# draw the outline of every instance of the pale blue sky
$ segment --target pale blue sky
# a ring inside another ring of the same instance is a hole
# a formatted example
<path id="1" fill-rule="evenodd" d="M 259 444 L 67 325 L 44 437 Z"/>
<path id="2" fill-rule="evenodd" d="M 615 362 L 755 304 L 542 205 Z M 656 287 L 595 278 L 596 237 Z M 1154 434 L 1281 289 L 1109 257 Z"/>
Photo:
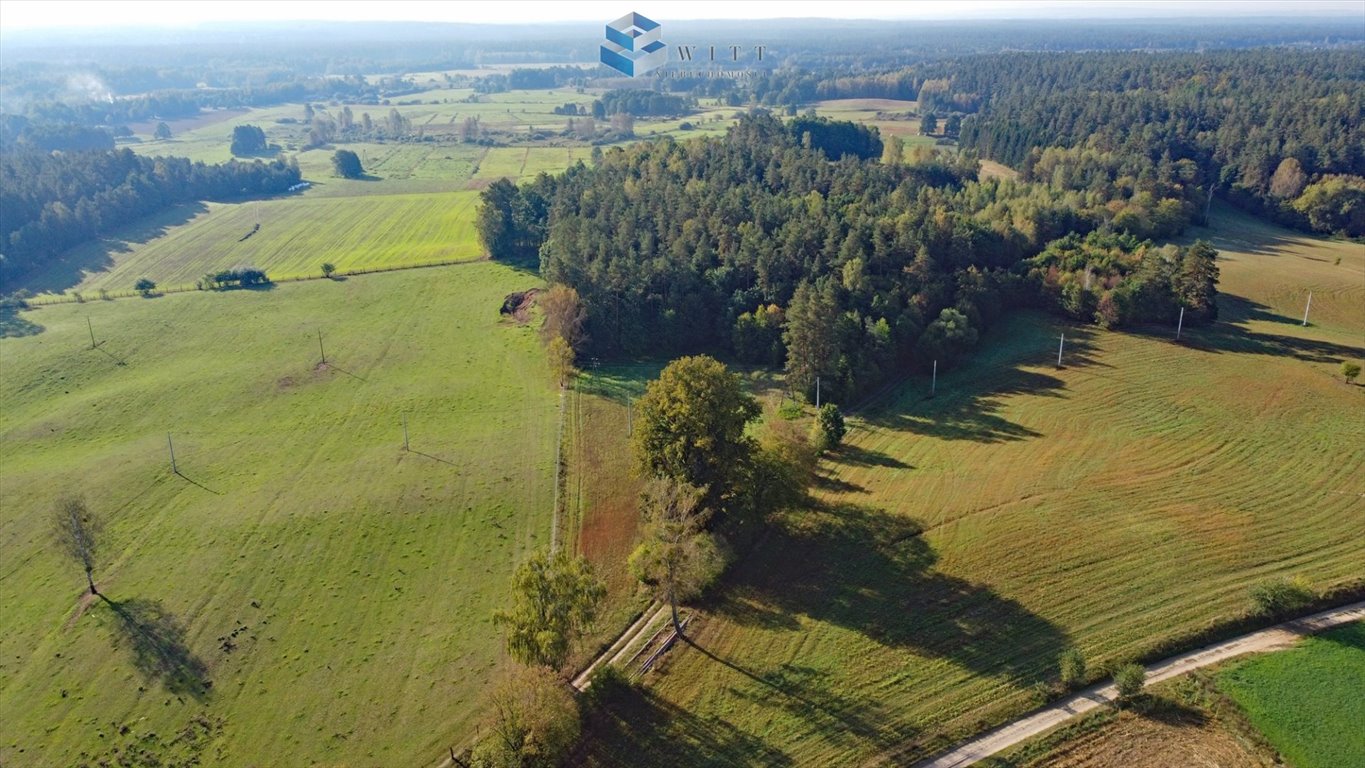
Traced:
<path id="1" fill-rule="evenodd" d="M 0 0 L 0 28 L 12 29 L 72 27 L 180 26 L 219 21 L 282 21 L 305 20 L 361 21 L 383 20 L 482 23 L 538 23 L 572 21 L 602 21 L 634 10 L 659 20 L 787 18 L 904 19 L 1071 18 L 1147 18 L 1205 16 L 1359 15 L 1365 25 L 1365 0 L 1069 0 L 783 0 L 775 2 L 732 0 L 599 0 L 546 2 L 415 0 L 181 0 L 177 1 L 117 0 Z"/>

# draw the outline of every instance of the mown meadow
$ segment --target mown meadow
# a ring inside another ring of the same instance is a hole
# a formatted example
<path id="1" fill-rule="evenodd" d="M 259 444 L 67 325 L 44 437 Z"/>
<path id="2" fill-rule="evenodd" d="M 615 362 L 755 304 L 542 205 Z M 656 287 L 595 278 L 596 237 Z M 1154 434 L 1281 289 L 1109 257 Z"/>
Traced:
<path id="1" fill-rule="evenodd" d="M 0 645 L 0 761 L 8 765 L 73 765 L 145 748 L 160 756 L 231 765 L 422 764 L 474 729 L 482 697 L 505 664 L 499 635 L 490 622 L 517 562 L 550 542 L 557 396 L 533 330 L 499 318 L 503 295 L 536 286 L 536 277 L 491 262 L 244 290 L 50 306 L 22 314 L 42 332 L 0 340 L 0 463 L 4 468 L 0 500 L 0 601 L 5 607 Z M 94 579 L 109 602 L 85 597 L 84 575 L 53 546 L 49 525 L 57 499 L 76 493 L 106 522 Z M 168 432 L 180 474 L 170 471 Z M 412 450 L 402 450 L 405 418 Z"/>
<path id="2" fill-rule="evenodd" d="M 1173 341 L 1174 328 L 1117 334 L 1023 312 L 987 334 L 968 363 L 939 377 L 934 398 L 927 377 L 912 377 L 864 408 L 853 420 L 847 444 L 823 463 L 809 506 L 781 515 L 702 608 L 692 647 L 681 648 L 641 687 L 623 691 L 598 714 L 580 765 L 614 765 L 640 754 L 648 765 L 747 764 L 901 764 L 1032 708 L 1057 677 L 1057 656 L 1068 647 L 1081 649 L 1095 678 L 1112 662 L 1163 654 L 1248 613 L 1250 586 L 1273 578 L 1300 577 L 1322 592 L 1359 586 L 1365 546 L 1359 467 L 1365 460 L 1365 423 L 1357 417 L 1363 392 L 1340 378 L 1340 361 L 1365 359 L 1356 293 L 1365 277 L 1365 254 L 1356 246 L 1299 236 L 1223 212 L 1209 234 L 1224 248 L 1222 321 Z M 1287 311 L 1312 287 L 1321 322 L 1304 328 Z M 1055 366 L 1061 333 L 1068 339 L 1062 368 Z"/>

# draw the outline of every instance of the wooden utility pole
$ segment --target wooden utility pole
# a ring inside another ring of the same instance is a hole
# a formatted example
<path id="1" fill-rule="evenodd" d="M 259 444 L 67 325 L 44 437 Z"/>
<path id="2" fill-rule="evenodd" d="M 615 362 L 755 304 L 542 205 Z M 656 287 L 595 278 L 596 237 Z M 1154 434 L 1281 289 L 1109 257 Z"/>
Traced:
<path id="1" fill-rule="evenodd" d="M 1177 331 L 1175 339 L 1176 341 L 1180 341 L 1181 334 L 1183 327 L 1183 316 L 1185 312 L 1185 308 L 1182 306 L 1179 314 Z"/>
<path id="2" fill-rule="evenodd" d="M 1060 335 L 1058 357 L 1056 366 L 1059 370 L 1063 367 L 1062 364 L 1064 344 L 1064 332 Z"/>
<path id="3" fill-rule="evenodd" d="M 1308 325 L 1309 313 L 1311 306 L 1311 301 L 1312 295 L 1310 290 L 1308 296 L 1307 303 L 1305 309 L 1302 325 L 1306 327 Z"/>
<path id="4" fill-rule="evenodd" d="M 403 414 L 402 421 L 404 444 L 403 449 L 408 452 L 409 449 L 409 438 L 406 419 L 406 414 Z"/>
<path id="5" fill-rule="evenodd" d="M 173 444 L 171 435 L 168 431 L 167 435 L 168 443 L 168 448 L 170 457 L 171 467 L 174 474 L 179 474 L 174 452 Z"/>
<path id="6" fill-rule="evenodd" d="M 320 352 L 321 356 L 321 360 L 322 364 L 326 364 L 325 350 L 323 346 L 323 342 L 322 335 L 320 329 L 318 331 L 318 339 Z"/>
<path id="7" fill-rule="evenodd" d="M 87 315 L 87 322 L 91 340 L 91 349 L 95 349 L 97 345 L 93 331 L 93 326 L 91 320 Z"/>

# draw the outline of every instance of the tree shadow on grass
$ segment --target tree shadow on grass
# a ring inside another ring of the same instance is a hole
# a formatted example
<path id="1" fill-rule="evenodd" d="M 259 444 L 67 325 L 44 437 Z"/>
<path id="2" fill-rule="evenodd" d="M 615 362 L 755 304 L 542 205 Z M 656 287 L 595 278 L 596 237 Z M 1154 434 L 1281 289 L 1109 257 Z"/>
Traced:
<path id="1" fill-rule="evenodd" d="M 650 766 L 685 768 L 720 766 L 759 765 L 779 768 L 795 764 L 790 756 L 773 748 L 762 739 L 741 730 L 722 718 L 698 716 L 663 699 L 645 688 L 617 683 L 606 685 L 590 694 L 594 705 L 587 711 L 584 738 L 569 765 L 598 768 L 639 765 L 646 755 Z"/>
<path id="2" fill-rule="evenodd" d="M 1144 698 L 1135 709 L 1144 718 L 1168 725 L 1180 727 L 1202 727 L 1209 721 L 1208 714 L 1202 710 L 1167 697 L 1155 696 L 1149 693 L 1143 693 Z"/>
<path id="3" fill-rule="evenodd" d="M 914 732 L 904 727 L 894 728 L 890 715 L 879 702 L 838 691 L 831 683 L 829 673 L 807 666 L 785 663 L 767 674 L 758 674 L 713 653 L 702 646 L 689 640 L 691 648 L 748 679 L 726 688 L 729 693 L 754 705 L 779 709 L 796 718 L 805 726 L 815 730 L 827 742 L 851 749 L 861 743 L 874 745 L 881 749 L 888 749 L 912 737 Z"/>
<path id="4" fill-rule="evenodd" d="M 575 388 L 583 394 L 597 396 L 625 405 L 643 394 L 647 383 L 658 376 L 665 363 L 644 363 L 635 365 L 615 364 L 592 369 L 589 361 L 585 360 L 579 363 L 587 370 L 575 380 Z"/>
<path id="5" fill-rule="evenodd" d="M 907 518 L 856 505 L 840 503 L 782 516 L 757 550 L 736 573 L 725 597 L 710 609 L 742 623 L 768 612 L 788 616 L 805 616 L 858 632 L 882 645 L 948 660 L 977 674 L 1000 678 L 1022 686 L 1048 680 L 1057 654 L 1071 645 L 1064 630 L 987 587 L 931 570 L 937 556 L 921 536 L 921 527 Z M 730 611 L 737 597 L 746 601 L 748 609 Z"/>
<path id="6" fill-rule="evenodd" d="M 207 699 L 212 685 L 205 662 L 194 653 L 187 643 L 185 629 L 177 617 L 167 611 L 160 601 L 137 598 L 120 601 L 105 598 L 112 615 L 106 614 L 111 620 L 116 637 L 115 646 L 126 643 L 133 658 L 134 666 L 145 679 L 159 681 L 168 692 L 178 695 L 188 695 L 199 701 Z"/>
<path id="7" fill-rule="evenodd" d="M 1335 364 L 1365 354 L 1365 346 L 1353 346 L 1299 336 L 1254 331 L 1245 324 L 1253 319 L 1295 327 L 1300 326 L 1301 319 L 1288 318 L 1274 312 L 1272 307 L 1240 297 L 1225 295 L 1221 298 L 1230 318 L 1205 326 L 1185 327 L 1180 344 L 1195 350 L 1217 354 L 1226 352 L 1291 358 L 1307 362 Z M 1166 334 L 1152 329 L 1133 333 L 1160 339 Z"/>
<path id="8" fill-rule="evenodd" d="M 1022 366 L 1055 366 L 1058 337 L 1043 335 L 1044 325 L 1013 324 L 1018 334 L 1011 338 L 1002 338 L 1004 332 L 994 333 L 961 368 L 946 374 L 941 372 L 936 397 L 923 398 L 922 379 L 902 386 L 897 394 L 885 403 L 870 410 L 864 418 L 866 422 L 874 426 L 948 440 L 965 440 L 986 443 L 1001 443 L 1040 437 L 1041 433 L 1000 415 L 1008 398 L 1023 395 L 1062 398 L 1065 382 L 1056 375 Z M 1111 367 L 1098 360 L 1093 340 L 1096 331 L 1080 326 L 1066 326 L 1064 368 Z M 855 452 L 853 459 L 873 459 L 877 457 L 859 457 Z M 1049 317 L 1044 324 L 1052 325 Z"/>
<path id="9" fill-rule="evenodd" d="M 86 243 L 74 247 L 51 259 L 45 261 L 40 269 L 7 282 L 6 291 L 25 288 L 37 293 L 60 293 L 79 284 L 86 273 L 106 271 L 114 267 L 116 255 L 131 252 L 134 246 L 144 244 L 166 235 L 171 228 L 185 224 L 209 210 L 203 202 L 176 205 Z"/>
<path id="10" fill-rule="evenodd" d="M 900 469 L 912 469 L 913 467 L 887 454 L 851 444 L 843 444 L 833 454 L 841 463 L 867 467 L 882 467 Z"/>
<path id="11" fill-rule="evenodd" d="M 11 338 L 35 335 L 45 331 L 44 327 L 20 316 L 18 308 L 0 307 L 0 338 Z"/>

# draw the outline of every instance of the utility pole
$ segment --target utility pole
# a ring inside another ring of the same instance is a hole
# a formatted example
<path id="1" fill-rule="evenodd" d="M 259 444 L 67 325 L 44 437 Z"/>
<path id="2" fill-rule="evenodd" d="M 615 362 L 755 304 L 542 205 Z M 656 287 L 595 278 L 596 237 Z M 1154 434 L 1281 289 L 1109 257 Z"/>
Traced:
<path id="1" fill-rule="evenodd" d="M 633 434 L 633 399 L 628 399 L 627 408 L 627 435 Z"/>
<path id="2" fill-rule="evenodd" d="M 1305 309 L 1302 325 L 1306 327 L 1308 325 L 1309 311 L 1311 308 L 1311 301 L 1312 295 L 1310 290 L 1308 296 L 1307 303 Z"/>
<path id="3" fill-rule="evenodd" d="M 1177 341 L 1181 340 L 1180 339 L 1183 326 L 1183 316 L 1185 312 L 1185 308 L 1182 306 L 1179 314 L 1177 331 L 1175 339 Z"/>
<path id="4" fill-rule="evenodd" d="M 1064 331 L 1060 337 L 1059 343 L 1059 347 L 1057 363 L 1056 367 L 1060 370 L 1063 366 L 1062 365 L 1064 342 Z"/>
<path id="5" fill-rule="evenodd" d="M 87 315 L 87 322 L 91 340 L 91 349 L 95 349 L 97 345 L 93 331 L 93 326 L 91 320 Z"/>
<path id="6" fill-rule="evenodd" d="M 1204 225 L 1209 227 L 1209 218 L 1214 188 L 1212 183 L 1210 182 L 1204 215 Z"/>
<path id="7" fill-rule="evenodd" d="M 404 441 L 404 451 L 409 451 L 409 440 L 406 417 L 403 413 L 402 422 Z"/>
<path id="8" fill-rule="evenodd" d="M 936 396 L 936 389 L 937 367 L 937 360 L 933 360 L 933 370 L 931 384 L 931 398 Z"/>
<path id="9" fill-rule="evenodd" d="M 167 435 L 171 466 L 173 473 L 178 475 L 179 474 L 176 462 L 171 435 L 168 431 Z"/>
<path id="10" fill-rule="evenodd" d="M 318 338 L 322 364 L 326 364 L 325 350 L 323 344 L 322 335 L 320 329 L 318 331 Z"/>

